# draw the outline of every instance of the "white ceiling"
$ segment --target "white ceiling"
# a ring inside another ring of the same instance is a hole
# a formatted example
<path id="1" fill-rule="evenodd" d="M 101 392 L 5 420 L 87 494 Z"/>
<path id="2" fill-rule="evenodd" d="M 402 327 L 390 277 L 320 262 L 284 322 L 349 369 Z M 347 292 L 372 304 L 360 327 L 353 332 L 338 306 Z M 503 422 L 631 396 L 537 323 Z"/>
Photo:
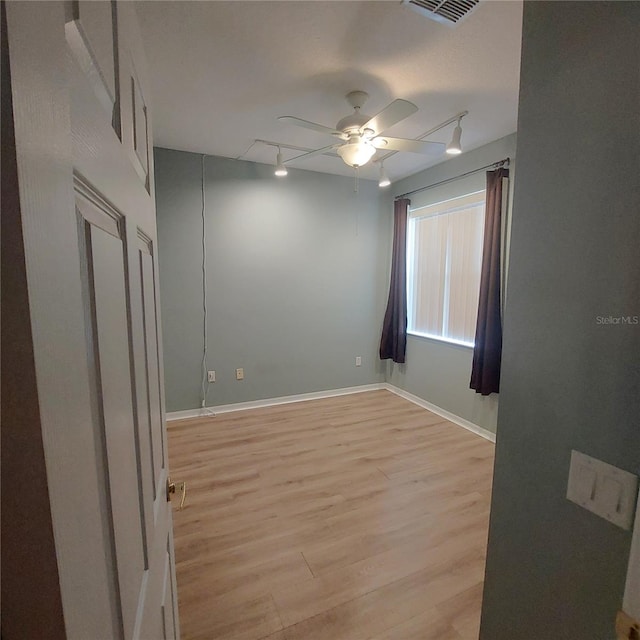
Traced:
<path id="1" fill-rule="evenodd" d="M 253 141 L 260 139 L 312 149 L 335 143 L 333 137 L 277 121 L 277 115 L 290 115 L 334 127 L 336 122 L 353 111 L 343 96 L 353 89 L 364 90 L 371 95 L 362 111 L 373 116 L 395 98 L 410 99 L 420 110 L 387 131 L 390 136 L 414 138 L 459 112 L 470 111 L 463 121 L 463 146 L 466 151 L 516 131 L 521 35 L 522 1 L 482 1 L 478 8 L 455 28 L 438 24 L 402 5 L 397 1 L 233 1 L 197 2 L 182 1 L 140 2 L 137 6 L 151 77 L 152 117 L 156 146 L 274 164 L 276 149 Z M 449 156 L 434 157 L 402 152 L 384 162 L 392 181 L 446 160 Z M 354 172 L 337 157 L 319 156 L 289 165 L 305 169 L 350 176 Z M 377 179 L 379 165 L 371 164 L 360 169 L 360 177 Z M 448 142 L 454 124 L 427 139 Z M 285 160 L 301 152 L 282 149 Z"/>

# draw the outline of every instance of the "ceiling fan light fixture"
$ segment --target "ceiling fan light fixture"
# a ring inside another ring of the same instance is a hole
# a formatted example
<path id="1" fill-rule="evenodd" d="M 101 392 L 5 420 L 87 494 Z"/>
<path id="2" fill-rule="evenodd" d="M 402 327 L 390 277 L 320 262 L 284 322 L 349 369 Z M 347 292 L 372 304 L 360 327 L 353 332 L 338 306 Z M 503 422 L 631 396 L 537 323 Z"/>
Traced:
<path id="1" fill-rule="evenodd" d="M 369 141 L 364 140 L 360 140 L 356 142 L 349 142 L 337 148 L 337 152 L 346 164 L 355 168 L 363 166 L 368 163 L 377 150 Z"/>
<path id="2" fill-rule="evenodd" d="M 453 131 L 452 138 L 446 148 L 446 153 L 452 155 L 457 155 L 462 153 L 461 141 L 462 129 L 460 124 L 462 119 L 459 119 L 457 124 Z"/>
<path id="3" fill-rule="evenodd" d="M 391 182 L 387 174 L 383 164 L 381 162 L 380 169 L 380 173 L 378 187 L 383 188 L 388 186 L 392 183 Z"/>
<path id="4" fill-rule="evenodd" d="M 282 156 L 280 150 L 278 150 L 276 161 L 276 168 L 274 174 L 279 177 L 285 177 L 288 173 L 287 169 L 282 160 Z"/>
<path id="5" fill-rule="evenodd" d="M 319 149 L 311 150 L 290 160 L 295 160 L 314 157 L 321 154 L 330 154 L 335 151 L 346 165 L 356 169 L 365 165 L 373 158 L 377 150 L 390 151 L 383 157 L 387 157 L 401 151 L 430 155 L 441 155 L 445 149 L 448 154 L 462 154 L 461 138 L 462 134 L 461 121 L 468 111 L 458 113 L 415 139 L 387 137 L 384 132 L 419 110 L 412 102 L 401 99 L 395 99 L 374 116 L 370 117 L 361 113 L 361 108 L 368 96 L 364 91 L 352 91 L 345 97 L 355 111 L 339 121 L 335 127 L 330 127 L 291 116 L 280 116 L 279 120 L 287 122 L 303 128 L 337 137 L 341 141 Z M 454 123 L 456 123 L 451 142 L 447 145 L 443 142 L 424 140 L 426 136 Z M 405 0 L 413 2 L 441 2 L 441 0 Z M 462 2 L 477 2 L 480 0 L 458 0 Z M 277 147 L 277 143 L 267 143 Z M 381 163 L 381 157 L 376 160 Z"/>

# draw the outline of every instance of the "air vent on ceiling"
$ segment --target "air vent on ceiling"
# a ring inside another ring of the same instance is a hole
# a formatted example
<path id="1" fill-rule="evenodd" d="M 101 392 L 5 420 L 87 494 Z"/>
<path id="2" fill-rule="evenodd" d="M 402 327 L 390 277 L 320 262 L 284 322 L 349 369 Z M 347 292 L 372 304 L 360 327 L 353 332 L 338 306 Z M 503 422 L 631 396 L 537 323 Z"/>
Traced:
<path id="1" fill-rule="evenodd" d="M 454 26 L 471 13 L 476 7 L 481 0 L 402 0 L 402 4 L 407 5 L 415 11 L 433 20 L 450 26 Z"/>

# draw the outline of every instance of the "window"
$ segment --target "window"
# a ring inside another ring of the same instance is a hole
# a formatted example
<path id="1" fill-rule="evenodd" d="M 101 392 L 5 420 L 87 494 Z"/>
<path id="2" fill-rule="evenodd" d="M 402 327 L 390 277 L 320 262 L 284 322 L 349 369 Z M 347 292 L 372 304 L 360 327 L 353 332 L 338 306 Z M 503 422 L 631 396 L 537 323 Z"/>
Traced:
<path id="1" fill-rule="evenodd" d="M 475 336 L 482 256 L 485 202 L 485 190 L 464 196 L 409 210 L 407 233 L 407 276 L 408 332 L 415 334 L 466 345 L 473 346 Z"/>

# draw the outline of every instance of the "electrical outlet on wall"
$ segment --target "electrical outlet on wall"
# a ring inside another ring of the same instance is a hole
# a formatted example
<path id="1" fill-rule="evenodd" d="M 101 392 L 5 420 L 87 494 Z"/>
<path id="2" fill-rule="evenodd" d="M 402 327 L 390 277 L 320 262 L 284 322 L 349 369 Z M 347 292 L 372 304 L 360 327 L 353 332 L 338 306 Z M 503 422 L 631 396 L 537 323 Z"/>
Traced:
<path id="1" fill-rule="evenodd" d="M 244 369 L 242 368 L 237 368 L 236 371 L 236 379 L 239 380 L 243 380 L 244 378 Z"/>
<path id="2" fill-rule="evenodd" d="M 355 359 L 355 366 L 357 367 L 361 366 L 362 362 L 362 360 L 361 356 L 356 356 Z"/>
<path id="3" fill-rule="evenodd" d="M 216 380 L 216 375 L 214 370 L 209 370 L 207 373 L 207 379 L 209 383 L 214 383 Z"/>

